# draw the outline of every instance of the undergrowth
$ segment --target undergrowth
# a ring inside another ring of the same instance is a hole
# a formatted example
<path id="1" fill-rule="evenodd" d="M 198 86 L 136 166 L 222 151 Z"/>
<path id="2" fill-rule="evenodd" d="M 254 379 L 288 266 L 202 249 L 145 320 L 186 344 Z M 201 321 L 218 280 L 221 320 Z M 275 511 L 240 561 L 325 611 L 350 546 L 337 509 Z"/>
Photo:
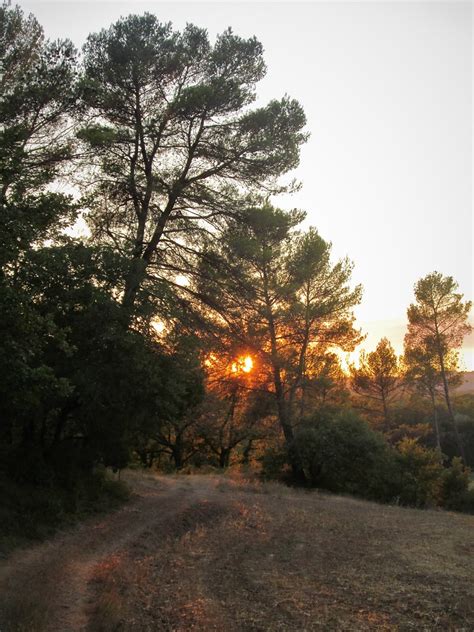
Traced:
<path id="1" fill-rule="evenodd" d="M 129 498 L 130 492 L 126 484 L 120 481 L 110 479 L 104 470 L 98 470 L 86 478 L 78 481 L 73 488 L 67 489 L 57 486 L 38 486 L 31 484 L 20 484 L 0 476 L 0 496 L 2 500 L 0 506 L 0 556 L 4 556 L 19 546 L 25 545 L 51 537 L 57 529 L 74 524 L 92 514 L 109 511 L 118 507 Z"/>

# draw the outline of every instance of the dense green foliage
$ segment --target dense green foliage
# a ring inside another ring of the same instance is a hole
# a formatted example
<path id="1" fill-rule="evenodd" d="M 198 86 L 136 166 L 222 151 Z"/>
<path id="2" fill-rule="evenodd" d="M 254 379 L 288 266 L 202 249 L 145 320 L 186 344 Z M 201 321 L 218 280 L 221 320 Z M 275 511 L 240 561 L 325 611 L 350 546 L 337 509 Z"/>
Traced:
<path id="1" fill-rule="evenodd" d="M 389 493 L 384 487 L 388 482 L 391 456 L 387 445 L 382 436 L 375 432 L 352 411 L 346 411 L 342 413 L 317 415 L 306 422 L 296 434 L 293 448 L 299 455 L 311 484 L 335 492 L 344 492 L 371 498 L 383 499 Z M 388 480 L 383 480 L 385 475 Z"/>
<path id="2" fill-rule="evenodd" d="M 464 466 L 459 458 L 455 458 L 449 467 L 443 467 L 438 451 L 425 447 L 415 438 L 404 438 L 395 446 L 390 445 L 381 433 L 373 430 L 358 414 L 351 410 L 339 411 L 325 410 L 307 419 L 296 431 L 294 441 L 290 449 L 297 453 L 305 473 L 308 485 L 337 493 L 346 493 L 381 502 L 387 502 L 416 507 L 442 506 L 448 509 L 474 512 L 474 497 L 470 485 L 470 470 Z M 268 449 L 262 458 L 262 473 L 265 478 L 287 478 L 287 468 L 292 456 L 282 447 Z"/>

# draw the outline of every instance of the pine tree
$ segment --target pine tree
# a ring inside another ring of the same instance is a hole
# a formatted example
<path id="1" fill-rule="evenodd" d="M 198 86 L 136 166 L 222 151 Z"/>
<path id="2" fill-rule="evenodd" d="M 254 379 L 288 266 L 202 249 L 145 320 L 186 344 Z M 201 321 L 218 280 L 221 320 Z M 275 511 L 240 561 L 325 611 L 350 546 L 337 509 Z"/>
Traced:
<path id="1" fill-rule="evenodd" d="M 461 347 L 464 337 L 472 331 L 472 327 L 468 322 L 469 313 L 472 305 L 472 301 L 463 302 L 463 295 L 457 291 L 458 285 L 451 276 L 443 276 L 440 272 L 433 272 L 418 281 L 414 286 L 416 302 L 410 305 L 407 311 L 408 321 L 408 331 L 405 337 L 405 343 L 407 347 L 412 348 L 422 347 L 431 349 L 437 360 L 444 396 L 449 417 L 453 426 L 460 454 L 465 461 L 463 442 L 458 429 L 452 404 L 449 386 L 449 373 L 458 368 L 452 364 L 453 352 Z"/>

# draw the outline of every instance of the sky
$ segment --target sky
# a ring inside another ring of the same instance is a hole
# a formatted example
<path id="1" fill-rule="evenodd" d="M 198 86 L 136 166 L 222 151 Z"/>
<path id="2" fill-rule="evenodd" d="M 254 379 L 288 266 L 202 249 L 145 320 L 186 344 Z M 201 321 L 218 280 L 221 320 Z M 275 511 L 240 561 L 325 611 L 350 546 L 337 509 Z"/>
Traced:
<path id="1" fill-rule="evenodd" d="M 356 310 L 357 322 L 367 336 L 362 346 L 371 351 L 382 336 L 388 336 L 398 353 L 402 353 L 407 307 L 413 300 L 413 286 L 418 279 L 435 270 L 454 277 L 466 299 L 473 299 L 473 247 L 472 162 L 473 7 L 471 2 L 375 2 L 171 2 L 100 2 L 19 0 L 24 10 L 35 14 L 49 38 L 68 37 L 80 48 L 89 32 L 97 31 L 129 12 L 154 12 L 161 21 L 170 21 L 180 30 L 188 21 L 207 28 L 212 39 L 230 25 L 239 36 L 256 36 L 263 43 L 268 73 L 257 89 L 259 105 L 285 94 L 300 101 L 306 113 L 310 139 L 302 149 L 300 165 L 291 175 L 304 184 L 298 193 L 274 201 L 284 208 L 298 207 L 308 212 L 307 224 L 316 226 L 322 236 L 333 244 L 334 257 L 348 256 L 354 263 L 353 279 L 364 286 L 363 302 Z M 474 335 L 465 340 L 462 358 L 463 369 L 474 370 Z"/>

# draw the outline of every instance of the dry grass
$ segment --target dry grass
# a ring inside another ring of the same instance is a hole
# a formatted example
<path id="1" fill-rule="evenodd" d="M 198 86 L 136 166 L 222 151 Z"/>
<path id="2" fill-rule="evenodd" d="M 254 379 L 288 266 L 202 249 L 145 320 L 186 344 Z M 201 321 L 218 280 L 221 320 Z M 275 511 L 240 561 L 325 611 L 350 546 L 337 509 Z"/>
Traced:
<path id="1" fill-rule="evenodd" d="M 412 510 L 312 492 L 293 490 L 274 483 L 260 484 L 246 474 L 222 477 L 184 476 L 159 479 L 148 477 L 140 481 L 141 500 L 94 530 L 110 534 L 97 549 L 101 555 L 91 559 L 83 594 L 88 632 L 287 631 L 333 630 L 344 631 L 470 631 L 474 629 L 474 516 L 443 512 Z M 22 621 L 18 612 L 15 632 L 62 629 L 47 626 L 37 608 L 38 621 Z M 57 612 L 63 605 L 44 593 L 49 609 Z M 35 612 L 32 587 L 28 609 Z M 70 544 L 71 555 L 81 556 L 77 550 Z M 68 630 L 84 629 L 69 625 Z"/>
<path id="2" fill-rule="evenodd" d="M 132 556 L 105 581 L 105 587 L 121 575 L 122 620 L 116 629 L 141 632 L 156 630 L 183 632 L 190 630 L 210 631 L 339 630 L 454 630 L 467 632 L 474 629 L 474 574 L 472 532 L 474 518 L 463 515 L 389 507 L 351 499 L 297 491 L 275 484 L 258 485 L 254 480 L 219 478 L 208 500 L 194 505 L 169 527 L 166 539 L 157 534 L 146 537 Z M 90 631 L 106 629 L 92 625 Z"/>
<path id="3" fill-rule="evenodd" d="M 51 600 L 49 596 L 45 595 L 43 599 L 38 600 L 37 595 L 31 596 L 28 592 L 28 587 L 23 586 L 15 593 L 9 593 L 7 603 L 2 614 L 4 619 L 8 622 L 8 632 L 31 632 L 45 629 L 49 618 L 49 609 L 48 604 Z"/>

